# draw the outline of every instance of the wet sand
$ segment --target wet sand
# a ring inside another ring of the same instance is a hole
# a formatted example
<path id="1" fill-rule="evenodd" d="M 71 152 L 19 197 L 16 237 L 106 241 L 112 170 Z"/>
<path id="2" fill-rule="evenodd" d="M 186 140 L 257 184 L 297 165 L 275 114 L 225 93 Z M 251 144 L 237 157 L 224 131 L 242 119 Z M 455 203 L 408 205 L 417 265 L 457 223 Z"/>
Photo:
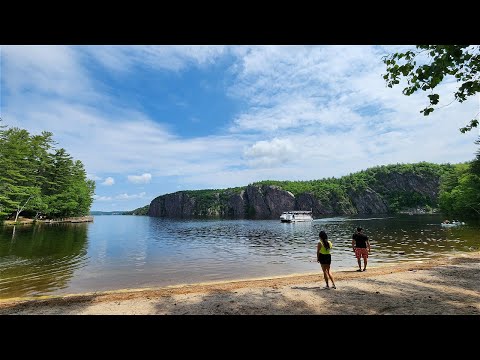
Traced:
<path id="1" fill-rule="evenodd" d="M 320 269 L 318 273 L 269 278 L 184 285 L 145 289 L 126 289 L 114 291 L 47 297 L 36 299 L 14 299 L 0 300 L 0 315 L 11 314 L 39 314 L 74 315 L 93 314 L 182 315 L 186 314 L 207 315 L 391 315 L 480 315 L 480 252 L 449 255 L 424 262 L 412 262 L 372 267 L 365 272 L 357 272 L 354 263 L 351 270 L 338 272 L 332 267 L 337 289 L 325 290 L 323 276 Z"/>

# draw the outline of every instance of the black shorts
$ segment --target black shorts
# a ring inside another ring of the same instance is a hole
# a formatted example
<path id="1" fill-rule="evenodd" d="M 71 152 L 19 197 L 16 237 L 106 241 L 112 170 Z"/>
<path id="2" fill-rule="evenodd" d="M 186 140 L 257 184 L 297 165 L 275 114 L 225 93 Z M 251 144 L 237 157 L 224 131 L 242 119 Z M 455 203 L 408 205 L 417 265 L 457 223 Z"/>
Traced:
<path id="1" fill-rule="evenodd" d="M 321 265 L 322 264 L 326 264 L 330 265 L 331 263 L 331 254 L 323 254 L 319 253 L 318 255 L 318 259 Z"/>

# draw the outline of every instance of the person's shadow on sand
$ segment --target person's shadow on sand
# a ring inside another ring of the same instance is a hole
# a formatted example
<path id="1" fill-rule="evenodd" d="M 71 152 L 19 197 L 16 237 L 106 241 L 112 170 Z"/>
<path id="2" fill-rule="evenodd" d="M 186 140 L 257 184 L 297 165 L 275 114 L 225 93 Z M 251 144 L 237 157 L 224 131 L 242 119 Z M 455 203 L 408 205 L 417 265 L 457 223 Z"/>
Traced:
<path id="1" fill-rule="evenodd" d="M 314 290 L 323 289 L 323 287 L 321 286 L 310 287 L 296 286 L 292 286 L 291 289 L 300 290 Z"/>

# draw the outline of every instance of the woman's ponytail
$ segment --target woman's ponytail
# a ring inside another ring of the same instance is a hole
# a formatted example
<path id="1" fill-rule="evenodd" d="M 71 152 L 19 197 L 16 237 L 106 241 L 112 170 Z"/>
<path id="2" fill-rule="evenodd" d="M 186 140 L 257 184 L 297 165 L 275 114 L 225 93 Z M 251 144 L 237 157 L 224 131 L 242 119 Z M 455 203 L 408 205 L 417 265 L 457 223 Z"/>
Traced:
<path id="1" fill-rule="evenodd" d="M 328 236 L 324 230 L 320 231 L 319 236 L 323 244 L 323 245 L 326 249 L 330 249 L 330 244 L 328 242 Z"/>

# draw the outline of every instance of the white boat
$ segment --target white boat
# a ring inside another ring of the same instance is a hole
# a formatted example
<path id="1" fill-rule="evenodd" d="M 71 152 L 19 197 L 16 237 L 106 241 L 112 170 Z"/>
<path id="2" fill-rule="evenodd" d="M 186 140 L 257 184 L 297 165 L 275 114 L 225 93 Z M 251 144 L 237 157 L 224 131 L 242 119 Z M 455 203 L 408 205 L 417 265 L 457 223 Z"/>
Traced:
<path id="1" fill-rule="evenodd" d="M 441 223 L 441 226 L 444 227 L 454 227 L 462 225 L 466 225 L 465 224 L 464 222 L 457 221 L 453 221 L 455 222 L 447 223 Z"/>
<path id="2" fill-rule="evenodd" d="M 300 222 L 311 221 L 313 220 L 312 211 L 309 211 L 298 210 L 294 211 L 287 211 L 282 213 L 280 217 L 281 222 Z"/>

